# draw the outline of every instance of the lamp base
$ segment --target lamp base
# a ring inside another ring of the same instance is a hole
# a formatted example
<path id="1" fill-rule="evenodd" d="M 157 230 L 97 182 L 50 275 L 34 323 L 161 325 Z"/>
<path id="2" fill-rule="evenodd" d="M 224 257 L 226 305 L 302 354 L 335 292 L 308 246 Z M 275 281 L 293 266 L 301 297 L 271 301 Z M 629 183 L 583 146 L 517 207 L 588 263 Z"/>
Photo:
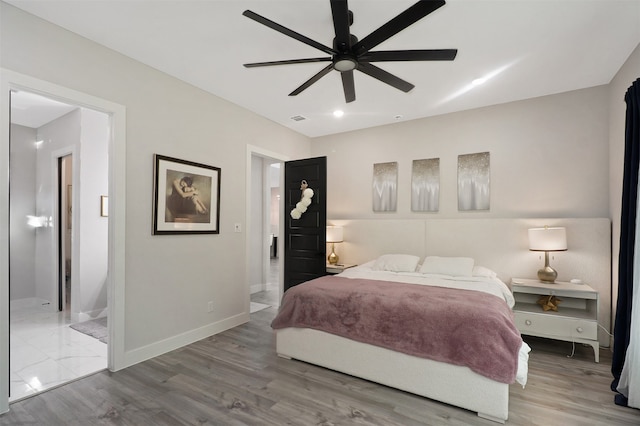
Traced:
<path id="1" fill-rule="evenodd" d="M 554 269 L 550 267 L 549 260 L 549 252 L 545 250 L 545 263 L 544 268 L 540 269 L 537 274 L 540 281 L 550 283 L 554 283 L 557 277 L 557 273 Z"/>
<path id="2" fill-rule="evenodd" d="M 334 248 L 335 244 L 333 243 L 332 242 L 331 252 L 327 259 L 329 263 L 329 264 L 333 265 L 337 264 L 339 260 L 339 256 L 335 253 Z"/>
<path id="3" fill-rule="evenodd" d="M 539 280 L 543 282 L 551 283 L 555 283 L 555 279 L 557 278 L 557 272 L 552 268 L 549 266 L 547 266 L 537 271 L 539 272 L 537 274 Z"/>

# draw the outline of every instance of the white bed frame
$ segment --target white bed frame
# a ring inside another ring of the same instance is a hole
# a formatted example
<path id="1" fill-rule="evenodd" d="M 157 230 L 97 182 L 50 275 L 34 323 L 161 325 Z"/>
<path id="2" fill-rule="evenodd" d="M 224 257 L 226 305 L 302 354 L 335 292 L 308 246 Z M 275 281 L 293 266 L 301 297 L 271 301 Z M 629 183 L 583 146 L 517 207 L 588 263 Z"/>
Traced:
<path id="1" fill-rule="evenodd" d="M 354 341 L 317 330 L 307 329 L 285 328 L 276 331 L 276 343 L 278 356 L 300 360 L 422 396 L 477 412 L 478 416 L 504 424 L 508 416 L 508 407 L 509 385 L 497 382 L 475 373 L 466 367 L 457 366 L 404 354 L 364 343 Z"/>
<path id="2" fill-rule="evenodd" d="M 509 284 L 512 277 L 533 278 L 542 264 L 538 253 L 528 251 L 527 228 L 543 226 L 563 226 L 567 227 L 568 251 L 555 254 L 552 265 L 559 273 L 560 282 L 579 277 L 600 292 L 599 324 L 606 330 L 610 330 L 611 302 L 611 225 L 609 219 L 597 218 L 562 219 L 541 218 L 537 219 L 492 219 L 364 220 L 332 220 L 331 224 L 344 226 L 344 240 L 338 253 L 343 263 L 363 263 L 385 253 L 398 253 L 413 254 L 423 257 L 427 255 L 474 257 L 476 264 L 493 269 L 504 282 Z M 475 373 L 467 368 L 416 357 L 367 344 L 356 342 L 316 330 L 287 328 L 276 331 L 276 348 L 279 356 L 300 360 L 477 412 L 480 417 L 503 423 L 508 419 L 509 385 L 497 382 Z M 600 345 L 609 346 L 607 334 L 602 332 L 600 336 Z"/>

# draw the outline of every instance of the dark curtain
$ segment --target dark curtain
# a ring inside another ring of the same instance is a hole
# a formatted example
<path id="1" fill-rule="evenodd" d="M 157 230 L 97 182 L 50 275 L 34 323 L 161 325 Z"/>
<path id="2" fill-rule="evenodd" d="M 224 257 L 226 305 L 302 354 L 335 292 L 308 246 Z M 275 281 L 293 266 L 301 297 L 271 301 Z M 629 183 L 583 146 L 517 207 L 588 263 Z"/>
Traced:
<path id="1" fill-rule="evenodd" d="M 637 79 L 628 90 L 625 96 L 625 101 L 627 105 L 626 116 L 624 167 L 620 235 L 620 247 L 618 271 L 618 289 L 617 308 L 614 326 L 614 335 L 612 369 L 613 381 L 611 387 L 615 393 L 621 375 L 630 338 L 633 288 L 634 260 L 634 252 L 636 228 L 638 181 L 638 173 L 640 165 L 640 79 Z M 615 404 L 627 406 L 627 398 L 618 393 L 615 397 Z"/>

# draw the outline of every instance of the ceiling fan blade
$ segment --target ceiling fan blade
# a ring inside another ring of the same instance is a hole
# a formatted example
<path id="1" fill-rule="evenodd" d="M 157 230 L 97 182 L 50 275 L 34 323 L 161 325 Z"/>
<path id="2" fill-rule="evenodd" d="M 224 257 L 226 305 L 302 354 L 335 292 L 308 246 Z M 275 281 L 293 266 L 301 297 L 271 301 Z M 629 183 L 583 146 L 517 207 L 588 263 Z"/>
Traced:
<path id="1" fill-rule="evenodd" d="M 342 80 L 346 103 L 349 103 L 355 101 L 355 91 L 353 71 L 346 71 L 341 73 Z"/>
<path id="2" fill-rule="evenodd" d="M 368 51 L 429 14 L 445 4 L 445 0 L 421 0 L 398 15 L 361 40 L 353 46 L 353 51 L 356 55 L 360 55 Z"/>
<path id="3" fill-rule="evenodd" d="M 316 74 L 304 83 L 288 95 L 290 96 L 295 96 L 297 95 L 309 87 L 333 69 L 333 64 L 329 64 L 329 65 Z"/>
<path id="4" fill-rule="evenodd" d="M 380 68 L 368 63 L 359 63 L 358 70 L 370 76 L 394 87 L 404 92 L 408 92 L 416 86 L 391 74 L 385 71 Z"/>
<path id="5" fill-rule="evenodd" d="M 297 59 L 289 60 L 273 61 L 253 63 L 244 64 L 243 66 L 247 68 L 259 67 L 268 66 L 278 65 L 297 64 L 304 63 L 323 62 L 332 61 L 332 57 L 318 58 Z"/>
<path id="6" fill-rule="evenodd" d="M 326 53 L 333 55 L 337 53 L 335 50 L 311 39 L 305 36 L 287 28 L 268 19 L 249 10 L 244 10 L 243 15 L 253 20 L 262 24 L 279 32 Z"/>
<path id="7" fill-rule="evenodd" d="M 382 51 L 368 52 L 358 57 L 358 61 L 371 62 L 396 61 L 433 61 L 454 60 L 457 54 L 457 49 L 433 49 L 431 50 L 410 50 L 388 51 Z"/>
<path id="8" fill-rule="evenodd" d="M 347 2 L 346 0 L 330 0 L 331 7 L 336 38 L 335 39 L 334 47 L 341 52 L 345 52 L 349 50 L 350 46 L 350 31 L 349 12 Z"/>

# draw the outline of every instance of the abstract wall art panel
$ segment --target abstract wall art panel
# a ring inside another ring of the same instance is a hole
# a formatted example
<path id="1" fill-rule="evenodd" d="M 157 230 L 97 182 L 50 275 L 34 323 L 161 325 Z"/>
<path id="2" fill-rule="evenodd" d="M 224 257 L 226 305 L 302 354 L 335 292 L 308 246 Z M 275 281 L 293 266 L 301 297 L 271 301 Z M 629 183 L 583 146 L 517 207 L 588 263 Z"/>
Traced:
<path id="1" fill-rule="evenodd" d="M 483 152 L 481 153 L 467 154 L 458 156 L 458 211 L 485 210 L 489 210 L 490 206 L 490 152 Z"/>
<path id="2" fill-rule="evenodd" d="M 431 159 L 413 160 L 412 169 L 412 187 L 411 210 L 415 212 L 437 212 L 439 208 L 440 172 L 440 158 L 433 158 Z"/>
<path id="3" fill-rule="evenodd" d="M 373 185 L 372 189 L 373 209 L 374 212 L 392 212 L 396 211 L 397 203 L 397 185 L 398 167 L 397 162 L 389 162 L 387 163 L 377 163 L 373 165 Z"/>

